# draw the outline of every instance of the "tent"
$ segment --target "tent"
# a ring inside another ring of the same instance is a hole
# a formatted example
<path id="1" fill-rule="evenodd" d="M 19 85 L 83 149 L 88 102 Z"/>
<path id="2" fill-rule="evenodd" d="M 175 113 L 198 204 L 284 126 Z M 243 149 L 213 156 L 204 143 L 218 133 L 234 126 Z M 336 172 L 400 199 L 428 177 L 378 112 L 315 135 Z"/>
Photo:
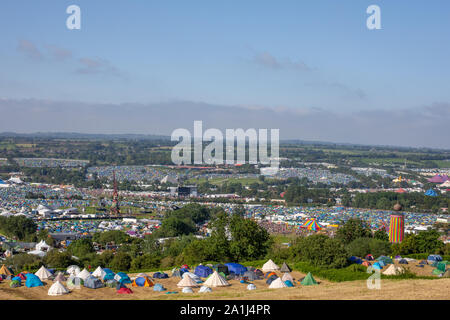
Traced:
<path id="1" fill-rule="evenodd" d="M 172 277 L 179 277 L 181 278 L 184 272 L 183 272 L 179 269 L 175 269 L 177 270 L 172 270 Z"/>
<path id="2" fill-rule="evenodd" d="M 104 275 L 102 280 L 104 281 L 115 280 L 115 274 L 112 272 L 108 272 Z"/>
<path id="3" fill-rule="evenodd" d="M 281 268 L 280 269 L 281 272 L 286 273 L 290 272 L 293 270 L 285 263 L 287 262 L 283 262 L 283 264 Z"/>
<path id="4" fill-rule="evenodd" d="M 372 264 L 370 262 L 366 261 L 364 261 L 364 263 L 363 261 L 361 265 L 367 267 L 368 267 Z"/>
<path id="5" fill-rule="evenodd" d="M 181 269 L 185 269 L 189 271 L 190 269 L 188 265 L 186 264 L 183 265 L 179 268 Z"/>
<path id="6" fill-rule="evenodd" d="M 199 293 L 208 293 L 212 292 L 212 289 L 210 287 L 202 286 L 199 291 Z"/>
<path id="7" fill-rule="evenodd" d="M 282 277 L 282 281 L 292 281 L 294 280 L 291 274 L 286 272 L 287 273 L 284 273 Z"/>
<path id="8" fill-rule="evenodd" d="M 3 264 L 1 268 L 0 269 L 0 274 L 8 276 L 12 276 L 13 274 L 11 270 Z"/>
<path id="9" fill-rule="evenodd" d="M 376 262 L 371 266 L 375 269 L 381 270 L 382 268 L 382 267 L 379 262 Z"/>
<path id="10" fill-rule="evenodd" d="M 117 288 L 115 287 L 119 284 L 118 283 L 116 280 L 112 279 L 111 280 L 107 280 L 105 283 L 105 287 L 106 286 L 110 288 Z"/>
<path id="11" fill-rule="evenodd" d="M 84 281 L 84 286 L 88 288 L 95 289 L 101 288 L 105 286 L 104 285 L 101 280 L 91 275 Z"/>
<path id="12" fill-rule="evenodd" d="M 287 287 L 294 287 L 294 285 L 292 281 L 288 280 L 284 281 L 284 283 L 285 283 Z"/>
<path id="13" fill-rule="evenodd" d="M 177 286 L 180 287 L 198 287 L 198 285 L 187 273 L 185 274 L 184 274 L 182 279 L 178 282 Z"/>
<path id="14" fill-rule="evenodd" d="M 65 281 L 67 280 L 63 273 L 62 272 L 58 272 L 54 279 L 54 281 L 66 282 Z"/>
<path id="15" fill-rule="evenodd" d="M 167 273 L 162 272 L 157 272 L 153 274 L 153 278 L 160 279 L 165 279 L 170 277 L 166 274 Z"/>
<path id="16" fill-rule="evenodd" d="M 183 293 L 193 293 L 193 291 L 191 287 L 183 287 L 182 292 Z"/>
<path id="17" fill-rule="evenodd" d="M 393 264 L 392 264 L 384 271 L 383 272 L 384 275 L 397 275 L 401 273 L 401 268 L 397 267 Z"/>
<path id="18" fill-rule="evenodd" d="M 43 251 L 48 251 L 51 247 L 47 244 L 46 243 L 44 240 L 41 240 L 37 245 L 36 243 L 36 247 L 35 245 L 36 250 Z"/>
<path id="19" fill-rule="evenodd" d="M 48 293 L 49 296 L 57 296 L 67 294 L 70 292 L 60 281 L 57 281 L 49 288 Z"/>
<path id="20" fill-rule="evenodd" d="M 165 289 L 163 285 L 158 283 L 159 284 L 155 284 L 153 290 L 154 291 L 163 292 L 161 291 L 166 291 L 166 287 Z"/>
<path id="21" fill-rule="evenodd" d="M 21 280 L 25 281 L 26 279 L 26 273 L 22 273 L 24 272 L 17 274 L 16 276 L 11 279 L 14 280 L 15 278 L 19 278 Z"/>
<path id="22" fill-rule="evenodd" d="M 446 269 L 448 270 L 441 276 L 445 278 L 450 278 L 450 269 Z"/>
<path id="23" fill-rule="evenodd" d="M 138 277 L 132 282 L 132 286 L 135 287 L 149 287 L 154 286 L 154 283 L 150 278 L 141 276 L 142 277 Z"/>
<path id="24" fill-rule="evenodd" d="M 183 277 L 185 276 L 189 276 L 193 281 L 197 283 L 201 283 L 202 281 L 196 274 L 189 272 L 185 272 L 184 274 L 183 272 Z"/>
<path id="25" fill-rule="evenodd" d="M 232 273 L 240 275 L 245 273 L 247 270 L 248 269 L 244 266 L 240 264 L 234 263 L 225 263 L 225 266 L 227 266 L 229 273 Z"/>
<path id="26" fill-rule="evenodd" d="M 67 268 L 67 272 L 69 275 L 73 275 L 77 276 L 78 274 L 78 272 L 79 274 L 81 270 L 78 266 L 74 265 L 72 265 Z"/>
<path id="27" fill-rule="evenodd" d="M 26 287 L 31 288 L 33 287 L 44 286 L 43 282 L 39 279 L 39 277 L 35 275 L 30 273 L 31 274 L 27 274 L 26 284 L 25 282 Z"/>
<path id="28" fill-rule="evenodd" d="M 439 255 L 429 255 L 427 259 L 428 263 L 431 263 L 435 261 L 441 261 L 443 260 L 441 256 Z"/>
<path id="29" fill-rule="evenodd" d="M 22 280 L 22 278 L 18 276 L 14 277 L 10 280 L 14 281 L 18 281 L 20 284 Z"/>
<path id="30" fill-rule="evenodd" d="M 310 272 L 308 272 L 308 273 L 305 277 L 301 282 L 301 284 L 306 286 L 309 285 L 317 285 L 317 284 L 316 280 L 315 280 Z"/>
<path id="31" fill-rule="evenodd" d="M 449 263 L 447 260 L 446 261 L 442 261 L 438 262 L 436 268 L 442 271 L 443 272 L 445 272 L 447 268 L 447 266 Z"/>
<path id="32" fill-rule="evenodd" d="M 133 294 L 133 291 L 129 288 L 125 287 L 121 287 L 118 291 L 117 289 L 117 293 L 120 294 Z"/>
<path id="33" fill-rule="evenodd" d="M 99 265 L 94 272 L 91 274 L 95 277 L 100 278 L 98 279 L 103 279 L 103 278 L 106 274 L 106 273 Z"/>
<path id="34" fill-rule="evenodd" d="M 270 259 L 263 265 L 262 270 L 264 272 L 275 271 L 280 269 L 278 265 L 277 265 Z"/>
<path id="35" fill-rule="evenodd" d="M 310 218 L 312 219 L 308 219 L 305 223 L 300 226 L 300 228 L 304 228 L 308 230 L 317 231 L 322 230 L 323 228 L 317 221 L 315 218 Z"/>
<path id="36" fill-rule="evenodd" d="M 403 258 L 399 260 L 399 264 L 409 264 L 407 260 Z"/>
<path id="37" fill-rule="evenodd" d="M 373 255 L 369 254 L 367 255 L 366 255 L 365 259 L 369 261 L 373 261 L 374 259 Z"/>
<path id="38" fill-rule="evenodd" d="M 255 272 L 251 271 L 246 271 L 243 275 L 243 277 L 250 281 L 258 280 L 260 278 Z"/>
<path id="39" fill-rule="evenodd" d="M 433 275 L 440 275 L 444 273 L 444 272 L 438 269 L 434 269 L 432 272 Z"/>
<path id="40" fill-rule="evenodd" d="M 212 287 L 216 287 L 229 286 L 229 284 L 224 277 L 223 277 L 216 271 L 215 270 L 209 278 L 205 281 L 203 285 L 205 286 Z"/>
<path id="41" fill-rule="evenodd" d="M 78 277 L 84 280 L 85 282 L 87 278 L 91 276 L 90 272 L 85 269 L 84 269 L 79 273 L 77 274 L 77 278 Z"/>
<path id="42" fill-rule="evenodd" d="M 226 265 L 222 264 L 217 264 L 213 266 L 214 269 L 220 273 L 222 272 L 226 275 L 230 274 L 229 273 L 228 267 Z"/>
<path id="43" fill-rule="evenodd" d="M 131 284 L 132 282 L 128 275 L 126 273 L 122 272 L 118 272 L 114 277 L 114 279 L 121 283 L 127 284 L 127 283 Z"/>
<path id="44" fill-rule="evenodd" d="M 71 289 L 74 288 L 80 289 L 84 284 L 84 280 L 80 278 L 73 275 L 71 275 L 67 281 L 66 283 L 67 287 Z"/>
<path id="45" fill-rule="evenodd" d="M 41 268 L 34 274 L 40 278 L 40 280 L 46 280 L 51 278 L 52 276 L 51 272 L 43 266 L 41 266 Z"/>
<path id="46" fill-rule="evenodd" d="M 281 278 L 277 278 L 271 282 L 269 286 L 269 288 L 283 288 L 287 287 L 287 286 L 284 281 L 283 282 Z"/>
<path id="47" fill-rule="evenodd" d="M 248 283 L 247 290 L 256 290 L 256 286 L 253 284 L 249 284 Z"/>
<path id="48" fill-rule="evenodd" d="M 430 196 L 435 197 L 439 195 L 432 189 L 430 189 L 426 191 L 425 194 L 426 196 Z"/>
<path id="49" fill-rule="evenodd" d="M 264 273 L 259 269 L 255 269 L 254 272 L 257 276 L 262 278 L 263 276 L 264 278 Z"/>
<path id="50" fill-rule="evenodd" d="M 204 278 L 209 276 L 209 275 L 213 273 L 212 269 L 206 266 L 202 265 L 198 265 L 195 269 L 194 273 L 198 276 L 200 277 L 204 277 Z"/>
<path id="51" fill-rule="evenodd" d="M 21 283 L 19 281 L 15 280 L 14 280 L 10 282 L 10 287 L 12 288 L 16 288 L 21 286 Z"/>
<path id="52" fill-rule="evenodd" d="M 390 258 L 386 256 L 382 256 L 384 255 L 381 256 L 377 258 L 378 262 L 383 262 L 384 264 L 385 265 L 394 263 L 392 262 L 394 261 Z"/>
<path id="53" fill-rule="evenodd" d="M 264 277 L 265 278 L 267 279 L 268 278 L 273 275 L 277 276 L 276 273 L 272 272 L 267 272 Z"/>
<path id="54" fill-rule="evenodd" d="M 270 284 L 269 285 L 275 280 L 279 278 L 279 277 L 274 274 L 272 275 L 266 280 L 266 284 Z"/>

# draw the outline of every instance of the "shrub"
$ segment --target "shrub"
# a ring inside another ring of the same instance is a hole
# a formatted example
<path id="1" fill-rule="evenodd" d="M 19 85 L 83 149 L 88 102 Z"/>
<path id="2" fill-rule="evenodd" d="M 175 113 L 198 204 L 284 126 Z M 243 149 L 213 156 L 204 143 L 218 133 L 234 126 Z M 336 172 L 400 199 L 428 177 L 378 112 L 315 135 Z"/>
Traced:
<path id="1" fill-rule="evenodd" d="M 131 258 L 127 253 L 121 252 L 117 252 L 119 253 L 116 253 L 110 264 L 111 268 L 118 271 L 128 271 L 130 268 L 131 262 Z"/>

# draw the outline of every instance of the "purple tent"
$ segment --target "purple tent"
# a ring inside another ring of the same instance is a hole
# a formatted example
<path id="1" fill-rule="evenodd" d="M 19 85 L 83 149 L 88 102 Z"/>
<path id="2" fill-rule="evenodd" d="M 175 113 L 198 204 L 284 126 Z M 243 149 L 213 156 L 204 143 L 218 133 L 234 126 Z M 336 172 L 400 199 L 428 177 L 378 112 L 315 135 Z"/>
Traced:
<path id="1" fill-rule="evenodd" d="M 449 177 L 446 175 L 435 175 L 435 176 L 429 179 L 428 178 L 428 182 L 435 183 L 443 183 L 448 180 L 449 180 Z"/>

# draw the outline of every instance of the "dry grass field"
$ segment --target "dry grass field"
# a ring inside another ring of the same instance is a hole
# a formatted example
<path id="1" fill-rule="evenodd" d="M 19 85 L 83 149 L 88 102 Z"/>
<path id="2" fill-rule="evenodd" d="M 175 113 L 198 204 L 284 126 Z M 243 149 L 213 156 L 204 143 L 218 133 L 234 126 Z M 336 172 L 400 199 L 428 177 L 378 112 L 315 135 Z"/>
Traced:
<path id="1" fill-rule="evenodd" d="M 117 299 L 124 300 L 166 300 L 187 299 L 200 300 L 204 299 L 215 300 L 245 300 L 249 299 L 260 300 L 275 300 L 279 299 L 286 300 L 306 300 L 310 299 L 325 300 L 374 300 L 419 299 L 450 300 L 450 278 L 445 278 L 433 280 L 381 280 L 381 289 L 368 289 L 365 281 L 356 281 L 336 283 L 315 279 L 320 283 L 316 286 L 302 286 L 298 284 L 293 288 L 269 289 L 264 280 L 258 280 L 253 282 L 258 289 L 251 291 L 246 289 L 247 284 L 242 284 L 236 280 L 228 281 L 231 285 L 227 287 L 213 288 L 211 293 L 198 293 L 199 288 L 194 288 L 194 294 L 184 294 L 176 285 L 180 279 L 176 278 L 156 279 L 155 283 L 160 283 L 168 290 L 164 292 L 155 292 L 152 287 L 131 287 L 134 294 L 126 295 L 117 294 L 115 289 L 111 288 L 91 289 L 84 287 L 72 290 L 70 294 L 56 297 L 48 296 L 47 292 L 53 281 L 46 281 L 44 287 L 30 288 L 23 286 L 19 288 L 10 288 L 8 280 L 0 284 L 0 300 L 26 299 L 31 300 L 107 300 Z M 306 275 L 295 271 L 291 273 L 296 280 Z M 167 291 L 176 291 L 176 294 L 166 294 Z M 136 276 L 130 273 L 130 277 Z"/>

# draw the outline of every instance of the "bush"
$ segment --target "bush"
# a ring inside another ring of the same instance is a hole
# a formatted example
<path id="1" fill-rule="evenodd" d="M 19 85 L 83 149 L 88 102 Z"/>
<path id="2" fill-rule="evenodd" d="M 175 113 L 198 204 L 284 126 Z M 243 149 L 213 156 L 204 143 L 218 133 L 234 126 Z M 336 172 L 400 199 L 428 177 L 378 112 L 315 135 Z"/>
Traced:
<path id="1" fill-rule="evenodd" d="M 347 249 L 350 255 L 360 257 L 364 257 L 368 254 L 372 254 L 375 258 L 381 255 L 385 255 L 389 256 L 392 252 L 390 243 L 386 241 L 373 238 L 359 238 L 354 240 L 348 245 L 347 244 Z"/>
<path id="2" fill-rule="evenodd" d="M 75 264 L 75 262 L 72 258 L 70 253 L 66 252 L 59 252 L 58 250 L 54 249 L 49 251 L 43 260 L 45 265 L 49 267 L 56 268 L 66 268 L 71 265 Z"/>
<path id="3" fill-rule="evenodd" d="M 7 266 L 12 266 L 12 267 L 16 274 L 22 271 L 29 271 L 37 269 L 41 266 L 43 265 L 43 263 L 42 259 L 37 256 L 24 253 L 20 253 L 6 259 L 4 263 Z"/>
<path id="4" fill-rule="evenodd" d="M 160 268 L 161 260 L 159 256 L 155 255 L 148 254 L 144 254 L 144 255 L 138 257 L 132 260 L 129 268 L 132 270 L 148 270 L 158 268 Z"/>
<path id="5" fill-rule="evenodd" d="M 130 268 L 131 262 L 132 260 L 130 256 L 126 253 L 122 252 L 117 252 L 114 256 L 110 264 L 111 268 L 118 271 L 128 271 Z"/>

